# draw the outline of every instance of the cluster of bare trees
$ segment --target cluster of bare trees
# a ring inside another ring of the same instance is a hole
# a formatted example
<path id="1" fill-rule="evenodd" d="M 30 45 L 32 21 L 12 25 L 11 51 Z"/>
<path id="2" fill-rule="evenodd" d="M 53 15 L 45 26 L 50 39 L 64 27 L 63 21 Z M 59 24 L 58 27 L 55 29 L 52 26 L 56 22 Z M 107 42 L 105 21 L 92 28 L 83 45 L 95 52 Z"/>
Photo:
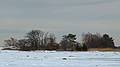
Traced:
<path id="1" fill-rule="evenodd" d="M 98 33 L 94 34 L 90 33 L 86 33 L 88 34 L 84 34 L 82 35 L 83 43 L 89 48 L 115 48 L 115 47 L 112 37 L 108 37 L 110 36 L 107 34 L 103 34 L 102 36 Z"/>
<path id="2" fill-rule="evenodd" d="M 48 49 L 47 46 L 48 48 L 48 44 L 52 43 L 56 44 L 56 40 L 55 42 L 56 38 L 55 35 L 47 32 L 47 33 L 44 32 L 40 30 L 33 30 L 29 32 L 28 32 L 24 39 L 16 40 L 18 39 L 11 38 L 7 40 L 5 40 L 6 45 L 5 43 L 5 45 L 11 47 L 9 46 L 20 49 L 21 50 L 43 50 Z"/>
<path id="3" fill-rule="evenodd" d="M 33 30 L 29 32 L 28 32 L 25 37 L 26 38 L 18 40 L 14 38 L 11 38 L 7 40 L 5 40 L 5 45 L 9 47 L 9 50 L 11 46 L 13 50 L 13 48 L 15 49 L 27 51 L 34 50 L 57 50 L 72 51 L 87 51 L 88 48 L 102 48 L 113 47 L 111 48 L 115 47 L 114 44 L 113 40 L 110 36 L 109 38 L 109 35 L 105 34 L 102 36 L 99 34 L 94 34 L 90 33 L 84 34 L 82 36 L 83 41 L 82 42 L 84 43 L 80 43 L 76 41 L 77 37 L 76 39 L 76 35 L 72 34 L 64 35 L 61 41 L 59 42 L 61 43 L 57 43 L 56 40 L 56 38 L 54 34 L 50 33 L 46 32 L 48 33 L 46 33 L 40 30 Z"/>

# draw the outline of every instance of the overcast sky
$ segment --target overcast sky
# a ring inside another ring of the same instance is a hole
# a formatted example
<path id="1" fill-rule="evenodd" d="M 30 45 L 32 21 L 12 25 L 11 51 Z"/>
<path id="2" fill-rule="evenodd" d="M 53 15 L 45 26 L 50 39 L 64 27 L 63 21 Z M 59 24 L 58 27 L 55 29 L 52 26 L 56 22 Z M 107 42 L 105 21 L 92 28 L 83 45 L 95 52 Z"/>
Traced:
<path id="1" fill-rule="evenodd" d="M 25 33 L 33 29 L 39 29 L 45 31 L 52 32 L 56 34 L 56 36 L 60 37 L 65 34 L 69 33 L 69 32 L 77 34 L 78 36 L 82 34 L 84 32 L 91 32 L 93 33 L 98 32 L 104 34 L 102 33 L 107 33 L 115 39 L 115 43 L 118 44 L 119 44 L 120 38 L 120 29 L 120 0 L 0 0 L 0 42 L 2 43 L 4 39 L 6 39 L 12 36 L 19 38 L 20 37 L 25 36 Z M 59 38 L 58 39 L 59 41 Z"/>

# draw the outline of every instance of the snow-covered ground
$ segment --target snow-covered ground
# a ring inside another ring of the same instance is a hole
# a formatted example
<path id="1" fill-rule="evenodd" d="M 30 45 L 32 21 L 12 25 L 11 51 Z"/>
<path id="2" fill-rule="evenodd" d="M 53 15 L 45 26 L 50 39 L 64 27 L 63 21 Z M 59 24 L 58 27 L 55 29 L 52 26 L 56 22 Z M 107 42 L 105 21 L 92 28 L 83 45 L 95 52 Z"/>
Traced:
<path id="1" fill-rule="evenodd" d="M 38 51 L 32 52 L 34 51 L 29 52 L 15 51 L 5 51 L 1 50 L 0 53 L 0 67 L 120 67 L 120 52 L 100 52 L 96 51 L 92 52 L 71 52 L 55 51 Z"/>

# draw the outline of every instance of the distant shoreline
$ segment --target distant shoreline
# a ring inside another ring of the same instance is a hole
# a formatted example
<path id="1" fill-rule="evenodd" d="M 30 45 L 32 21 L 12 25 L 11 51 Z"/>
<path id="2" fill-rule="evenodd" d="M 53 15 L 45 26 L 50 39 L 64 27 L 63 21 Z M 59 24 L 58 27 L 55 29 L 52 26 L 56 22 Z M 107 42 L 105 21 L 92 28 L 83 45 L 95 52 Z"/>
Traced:
<path id="1" fill-rule="evenodd" d="M 88 48 L 88 51 L 84 51 L 85 52 L 92 51 L 97 51 L 108 52 L 108 51 L 112 52 L 112 51 L 116 52 L 120 52 L 120 48 Z M 17 51 L 21 51 L 23 50 L 15 49 L 4 49 L 4 47 L 0 47 L 0 50 L 12 50 Z M 65 51 L 63 50 L 33 50 L 36 51 Z M 73 52 L 83 52 L 83 51 L 70 51 Z M 68 51 L 67 49 L 66 51 Z M 32 50 L 31 49 L 31 51 L 32 51 Z M 29 51 L 28 50 L 28 52 L 29 52 Z"/>

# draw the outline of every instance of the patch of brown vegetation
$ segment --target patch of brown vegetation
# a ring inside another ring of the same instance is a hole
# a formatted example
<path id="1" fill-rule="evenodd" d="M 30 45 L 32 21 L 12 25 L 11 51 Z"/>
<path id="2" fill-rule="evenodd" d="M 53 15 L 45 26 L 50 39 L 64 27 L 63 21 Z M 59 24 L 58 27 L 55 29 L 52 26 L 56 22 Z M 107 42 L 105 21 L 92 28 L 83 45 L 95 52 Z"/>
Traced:
<path id="1" fill-rule="evenodd" d="M 120 49 L 114 48 L 89 48 L 88 51 L 120 51 Z"/>

